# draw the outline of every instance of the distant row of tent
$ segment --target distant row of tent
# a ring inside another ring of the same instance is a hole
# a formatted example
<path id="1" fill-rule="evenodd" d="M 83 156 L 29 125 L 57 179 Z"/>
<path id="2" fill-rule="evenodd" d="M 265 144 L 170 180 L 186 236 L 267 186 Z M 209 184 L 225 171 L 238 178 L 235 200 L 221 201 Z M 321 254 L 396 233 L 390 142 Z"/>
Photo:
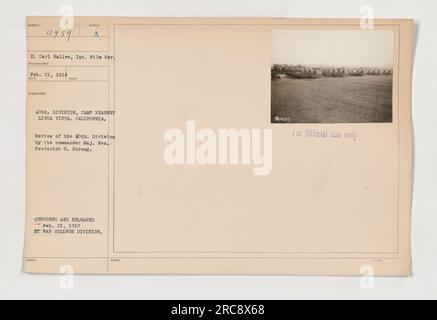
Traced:
<path id="1" fill-rule="evenodd" d="M 271 69 L 271 74 L 272 80 L 280 80 L 282 77 L 298 79 L 314 79 L 322 77 L 344 77 L 353 76 L 357 77 L 369 75 L 375 76 L 380 75 L 392 75 L 392 69 L 378 68 L 360 68 L 338 67 L 312 67 L 300 65 L 284 65 L 274 64 Z"/>

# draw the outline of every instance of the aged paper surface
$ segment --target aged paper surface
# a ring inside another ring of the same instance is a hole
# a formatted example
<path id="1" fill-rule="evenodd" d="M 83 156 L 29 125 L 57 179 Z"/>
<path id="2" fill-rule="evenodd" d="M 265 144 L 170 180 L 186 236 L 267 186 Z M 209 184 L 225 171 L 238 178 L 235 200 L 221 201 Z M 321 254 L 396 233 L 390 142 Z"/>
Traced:
<path id="1" fill-rule="evenodd" d="M 199 19 L 75 17 L 74 21 L 56 17 L 28 17 L 27 22 L 27 201 L 25 271 L 32 273 L 74 272 L 96 274 L 206 274 L 313 275 L 357 275 L 406 276 L 411 274 L 410 219 L 412 164 L 411 93 L 413 21 L 408 20 L 376 20 L 372 29 L 365 28 L 356 20 L 274 19 Z"/>

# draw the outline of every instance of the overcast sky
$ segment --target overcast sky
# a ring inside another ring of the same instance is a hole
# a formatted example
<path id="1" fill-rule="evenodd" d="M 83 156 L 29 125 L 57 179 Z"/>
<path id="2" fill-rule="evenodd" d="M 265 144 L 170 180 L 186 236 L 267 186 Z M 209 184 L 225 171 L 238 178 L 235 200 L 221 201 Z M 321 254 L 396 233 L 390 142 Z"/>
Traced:
<path id="1" fill-rule="evenodd" d="M 393 47 L 394 39 L 394 35 L 393 31 L 383 30 L 273 30 L 273 43 L 272 62 L 280 64 L 300 64 L 323 65 L 348 66 L 379 67 L 392 67 L 394 50 Z"/>

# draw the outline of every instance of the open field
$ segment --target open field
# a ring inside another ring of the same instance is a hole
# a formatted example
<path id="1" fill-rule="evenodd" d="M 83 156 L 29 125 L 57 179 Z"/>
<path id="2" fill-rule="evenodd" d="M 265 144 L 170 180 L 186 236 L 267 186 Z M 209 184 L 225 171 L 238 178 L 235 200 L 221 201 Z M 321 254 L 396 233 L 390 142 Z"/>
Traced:
<path id="1" fill-rule="evenodd" d="M 324 77 L 312 80 L 282 78 L 280 81 L 271 81 L 271 123 L 283 123 L 277 117 L 290 118 L 292 123 L 367 123 L 392 122 L 392 75 L 387 75 L 374 76 L 332 78 Z"/>

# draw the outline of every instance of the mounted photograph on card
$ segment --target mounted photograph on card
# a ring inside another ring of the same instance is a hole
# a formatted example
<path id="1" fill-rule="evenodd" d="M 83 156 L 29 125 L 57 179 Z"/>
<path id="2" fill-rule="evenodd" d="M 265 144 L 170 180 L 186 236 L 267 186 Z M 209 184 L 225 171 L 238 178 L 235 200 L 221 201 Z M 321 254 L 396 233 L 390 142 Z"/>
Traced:
<path id="1" fill-rule="evenodd" d="M 271 97 L 271 123 L 391 123 L 393 119 L 393 105 L 392 101 L 393 89 L 394 33 L 390 30 L 306 30 L 285 29 L 272 31 Z"/>
<path id="2" fill-rule="evenodd" d="M 76 274 L 98 274 L 337 275 L 362 275 L 364 270 L 378 276 L 411 276 L 410 224 L 412 164 L 411 104 L 413 20 L 375 20 L 374 30 L 362 30 L 358 19 L 209 19 L 77 17 L 70 37 L 49 33 L 59 27 L 58 17 L 29 17 L 27 21 L 27 167 L 25 271 L 31 273 L 58 273 L 63 266 L 71 266 Z"/>

